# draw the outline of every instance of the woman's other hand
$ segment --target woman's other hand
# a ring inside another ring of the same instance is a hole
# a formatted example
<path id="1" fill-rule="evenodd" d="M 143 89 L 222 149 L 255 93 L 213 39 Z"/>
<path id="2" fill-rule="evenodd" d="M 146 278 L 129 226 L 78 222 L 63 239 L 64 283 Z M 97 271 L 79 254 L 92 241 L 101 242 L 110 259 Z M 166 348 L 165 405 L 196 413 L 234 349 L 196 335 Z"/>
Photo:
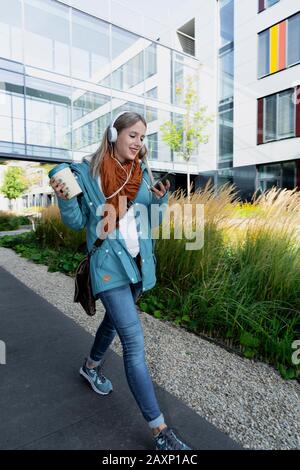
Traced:
<path id="1" fill-rule="evenodd" d="M 155 187 L 152 187 L 151 190 L 156 196 L 158 198 L 160 198 L 164 196 L 169 189 L 170 187 L 170 181 L 168 180 L 166 180 L 166 185 L 164 186 L 161 182 L 159 183 L 160 187 L 160 189 L 156 189 Z"/>
<path id="2" fill-rule="evenodd" d="M 52 177 L 50 180 L 50 185 L 54 190 L 57 196 L 58 197 L 65 200 L 68 200 L 68 195 L 69 189 L 70 188 L 66 187 L 65 183 L 62 183 L 62 180 L 58 179 L 57 181 L 56 179 Z"/>

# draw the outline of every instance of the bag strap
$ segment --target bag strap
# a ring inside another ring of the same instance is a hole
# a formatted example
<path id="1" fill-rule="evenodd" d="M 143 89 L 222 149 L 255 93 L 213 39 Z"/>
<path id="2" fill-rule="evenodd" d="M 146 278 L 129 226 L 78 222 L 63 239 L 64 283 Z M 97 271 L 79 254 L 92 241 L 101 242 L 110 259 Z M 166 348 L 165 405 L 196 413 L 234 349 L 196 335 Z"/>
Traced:
<path id="1" fill-rule="evenodd" d="M 88 252 L 88 256 L 91 257 L 97 249 L 98 248 L 101 246 L 104 241 L 104 239 L 101 239 L 97 238 L 97 239 L 93 245 L 91 250 L 92 251 Z"/>
<path id="2" fill-rule="evenodd" d="M 92 248 L 90 252 L 88 252 L 88 257 L 91 257 L 100 246 L 101 246 L 105 239 L 101 239 L 97 238 L 92 247 Z M 128 197 L 127 199 L 127 211 L 133 205 L 133 201 L 128 200 Z M 82 180 L 83 187 L 84 185 L 84 190 L 87 191 L 85 185 L 83 181 Z M 83 193 L 78 196 L 84 198 L 84 193 Z M 117 221 L 118 223 L 118 218 Z"/>

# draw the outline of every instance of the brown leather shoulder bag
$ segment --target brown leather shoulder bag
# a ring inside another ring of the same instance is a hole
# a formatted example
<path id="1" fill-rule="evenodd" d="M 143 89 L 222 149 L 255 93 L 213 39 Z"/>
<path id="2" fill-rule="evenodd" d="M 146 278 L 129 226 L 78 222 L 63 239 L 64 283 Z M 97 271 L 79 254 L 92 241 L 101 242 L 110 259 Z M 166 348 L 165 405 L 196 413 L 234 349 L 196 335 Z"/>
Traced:
<path id="1" fill-rule="evenodd" d="M 96 301 L 93 295 L 91 282 L 90 267 L 90 259 L 98 247 L 100 247 L 104 240 L 100 239 L 97 239 L 93 246 L 91 251 L 85 256 L 79 264 L 76 270 L 75 277 L 75 284 L 74 303 L 80 303 L 87 315 L 91 316 L 95 315 L 96 311 Z"/>

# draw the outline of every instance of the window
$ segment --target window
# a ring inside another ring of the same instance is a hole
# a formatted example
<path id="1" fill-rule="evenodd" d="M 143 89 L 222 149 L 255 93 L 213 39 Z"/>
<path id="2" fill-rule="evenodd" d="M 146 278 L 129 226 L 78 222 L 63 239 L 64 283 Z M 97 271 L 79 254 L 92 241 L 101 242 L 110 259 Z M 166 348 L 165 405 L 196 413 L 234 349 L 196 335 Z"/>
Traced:
<path id="1" fill-rule="evenodd" d="M 2 2 L 0 25 L 0 56 L 17 61 L 22 62 L 22 44 L 23 40 L 22 35 L 22 2 L 19 0 L 11 0 L 8 2 Z"/>
<path id="2" fill-rule="evenodd" d="M 149 157 L 148 155 L 149 160 L 157 160 L 158 158 L 158 148 L 157 133 L 154 133 L 147 136 L 148 143 L 148 147 Z"/>
<path id="3" fill-rule="evenodd" d="M 270 67 L 270 61 L 269 34 L 269 30 L 267 30 L 259 34 L 259 41 L 258 72 L 258 76 L 261 77 L 268 75 Z"/>
<path id="4" fill-rule="evenodd" d="M 157 72 L 157 48 L 156 44 L 153 43 L 145 49 L 145 79 L 150 77 L 156 74 Z"/>
<path id="5" fill-rule="evenodd" d="M 126 90 L 134 86 L 143 81 L 144 73 L 144 57 L 142 52 L 137 55 L 131 59 L 122 66 L 123 72 L 123 90 Z"/>
<path id="6" fill-rule="evenodd" d="M 26 82 L 26 116 L 27 144 L 39 146 L 65 148 L 70 149 L 71 141 L 66 139 L 66 135 L 70 131 L 71 123 L 71 91 L 69 87 L 51 82 L 34 78 L 27 77 Z"/>
<path id="7" fill-rule="evenodd" d="M 105 23 L 86 14 L 72 10 L 72 75 L 77 78 L 95 82 L 99 81 L 99 77 L 108 66 L 110 61 L 109 54 L 109 26 Z"/>
<path id="8" fill-rule="evenodd" d="M 146 106 L 146 120 L 148 123 L 154 121 L 158 119 L 158 114 L 157 109 L 149 106 Z"/>
<path id="9" fill-rule="evenodd" d="M 279 187 L 281 186 L 280 179 L 281 171 L 280 164 L 272 164 L 270 165 L 263 165 L 258 167 L 258 186 L 261 191 L 266 191 L 272 188 L 273 187 Z"/>
<path id="10" fill-rule="evenodd" d="M 282 138 L 289 137 L 295 135 L 295 106 L 293 101 L 294 91 L 292 90 L 287 90 L 277 95 L 277 105 L 278 109 L 277 122 L 278 120 L 277 129 L 277 134 L 278 138 Z"/>
<path id="11" fill-rule="evenodd" d="M 278 163 L 274 164 L 262 165 L 258 167 L 258 186 L 263 192 L 274 187 L 278 187 L 285 188 L 291 190 L 295 188 L 296 184 L 296 166 L 295 161 L 286 161 L 288 162 Z"/>
<path id="12" fill-rule="evenodd" d="M 258 11 L 259 13 L 270 7 L 279 2 L 279 0 L 258 0 Z"/>
<path id="13" fill-rule="evenodd" d="M 32 66 L 41 68 L 66 75 L 70 74 L 69 61 L 69 40 L 70 36 L 69 13 L 68 7 L 57 2 L 50 2 L 49 0 L 42 2 L 38 2 L 34 0 L 26 0 L 24 3 L 24 24 L 25 28 L 24 35 L 24 42 L 25 63 Z"/>
<path id="14" fill-rule="evenodd" d="M 234 56 L 233 49 L 221 54 L 219 59 L 220 67 L 220 75 L 219 73 L 220 81 L 220 86 L 219 103 L 233 99 L 234 73 L 234 66 L 233 62 L 234 60 Z"/>
<path id="15" fill-rule="evenodd" d="M 219 0 L 220 14 L 220 31 L 221 47 L 222 47 L 229 43 L 233 42 L 234 38 L 234 0 Z"/>
<path id="16" fill-rule="evenodd" d="M 290 89 L 261 99 L 258 103 L 258 143 L 265 143 L 267 142 L 295 136 L 296 134 L 295 124 L 296 120 L 296 109 L 294 97 L 295 91 L 294 89 Z M 259 106 L 262 100 L 263 105 Z"/>
<path id="17" fill-rule="evenodd" d="M 150 98 L 157 99 L 158 97 L 158 88 L 156 87 L 153 88 L 145 92 L 143 95 Z"/>
<path id="18" fill-rule="evenodd" d="M 265 142 L 276 139 L 276 95 L 275 95 L 265 98 L 264 103 L 264 114 L 265 118 L 264 127 L 264 140 Z"/>
<path id="19" fill-rule="evenodd" d="M 258 34 L 259 35 L 258 48 L 258 78 L 277 72 L 286 68 L 286 37 L 287 19 Z"/>
<path id="20" fill-rule="evenodd" d="M 270 8 L 268 7 L 272 6 L 280 0 L 266 0 L 266 8 Z"/>
<path id="21" fill-rule="evenodd" d="M 25 142 L 24 129 L 25 118 L 24 97 L 24 79 L 22 75 L 2 70 L 0 70 L 0 101 L 1 105 L 0 122 L 0 142 L 6 142 L 23 143 Z M 12 145 L 9 143 L 10 150 L 5 151 L 12 151 Z"/>
<path id="22" fill-rule="evenodd" d="M 127 90 L 139 83 L 144 79 L 144 64 L 143 53 L 136 54 L 132 57 L 135 47 L 138 43 L 139 37 L 131 33 L 114 26 L 112 26 L 112 58 L 113 70 L 111 78 L 111 84 L 112 88 L 122 91 Z M 100 83 L 105 86 L 110 86 L 109 80 L 106 76 Z M 124 58 L 129 55 L 131 57 L 124 62 Z M 118 64 L 117 69 L 115 64 Z"/>
<path id="23" fill-rule="evenodd" d="M 281 22 L 274 25 L 269 29 L 259 33 L 258 48 L 258 78 L 261 78 L 265 76 L 285 69 L 300 62 L 300 13 L 299 13 Z"/>
<path id="24" fill-rule="evenodd" d="M 300 62 L 300 13 L 288 19 L 288 52 L 287 65 L 290 66 Z"/>
<path id="25" fill-rule="evenodd" d="M 230 109 L 219 113 L 219 161 L 229 161 L 233 159 L 233 111 L 234 110 Z"/>
<path id="26" fill-rule="evenodd" d="M 296 184 L 295 183 L 296 167 L 295 162 L 286 162 L 282 164 L 282 187 L 286 188 L 291 190 L 295 188 Z"/>

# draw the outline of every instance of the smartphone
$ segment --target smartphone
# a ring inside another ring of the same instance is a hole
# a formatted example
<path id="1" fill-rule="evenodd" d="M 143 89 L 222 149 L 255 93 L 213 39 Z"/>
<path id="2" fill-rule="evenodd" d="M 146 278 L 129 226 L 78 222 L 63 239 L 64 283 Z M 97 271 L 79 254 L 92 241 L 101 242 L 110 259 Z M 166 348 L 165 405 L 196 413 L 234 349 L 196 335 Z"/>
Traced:
<path id="1" fill-rule="evenodd" d="M 159 190 L 161 189 L 159 183 L 162 183 L 165 187 L 166 183 L 166 180 L 168 180 L 170 176 L 174 176 L 176 174 L 172 172 L 168 172 L 162 177 L 156 181 L 154 183 L 151 187 L 152 189 L 153 187 Z"/>

